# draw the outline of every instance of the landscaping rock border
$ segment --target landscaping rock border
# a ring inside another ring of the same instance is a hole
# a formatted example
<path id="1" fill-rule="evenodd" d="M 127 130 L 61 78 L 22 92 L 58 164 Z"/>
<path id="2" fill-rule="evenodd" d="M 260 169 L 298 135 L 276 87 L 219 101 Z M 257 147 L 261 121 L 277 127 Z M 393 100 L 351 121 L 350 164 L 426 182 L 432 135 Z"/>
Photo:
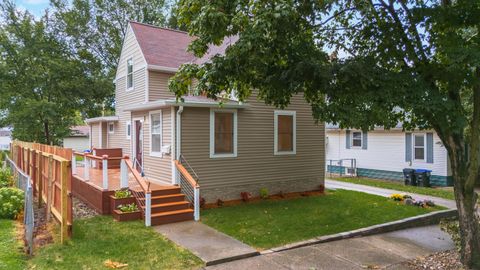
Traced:
<path id="1" fill-rule="evenodd" d="M 438 224 L 443 219 L 447 218 L 458 217 L 458 213 L 456 209 L 438 211 L 426 214 L 394 221 L 371 226 L 346 232 L 323 236 L 278 247 L 262 251 L 260 254 L 267 254 L 284 251 L 288 250 L 312 245 L 322 243 L 340 240 L 350 238 L 366 236 L 389 232 L 416 227 Z"/>

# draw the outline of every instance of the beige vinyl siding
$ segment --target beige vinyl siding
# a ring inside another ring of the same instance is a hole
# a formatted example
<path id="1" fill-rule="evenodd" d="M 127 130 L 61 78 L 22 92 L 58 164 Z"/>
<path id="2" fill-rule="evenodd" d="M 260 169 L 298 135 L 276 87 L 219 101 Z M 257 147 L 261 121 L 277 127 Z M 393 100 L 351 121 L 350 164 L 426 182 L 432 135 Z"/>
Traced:
<path id="1" fill-rule="evenodd" d="M 143 112 L 134 112 L 132 115 L 133 118 L 140 118 L 144 119 L 143 130 L 144 137 L 143 138 L 143 164 L 145 175 L 149 180 L 156 181 L 161 181 L 171 183 L 171 168 L 172 164 L 171 159 L 171 154 L 165 154 L 161 157 L 153 156 L 150 155 L 150 115 L 148 111 Z M 165 108 L 161 110 L 162 114 L 162 146 L 168 145 L 172 145 L 171 134 L 171 108 Z M 174 150 L 171 147 L 171 152 Z"/>
<path id="2" fill-rule="evenodd" d="M 325 160 L 324 137 L 324 127 L 323 123 L 316 125 L 312 115 L 310 106 L 304 102 L 302 96 L 297 96 L 292 99 L 292 103 L 287 110 L 296 110 L 296 155 L 274 155 L 274 108 L 257 101 L 255 97 L 251 98 L 248 103 L 250 107 L 238 110 L 238 134 L 237 157 L 231 158 L 209 158 L 209 135 L 210 108 L 185 108 L 182 117 L 182 139 L 181 143 L 182 153 L 199 176 L 201 189 L 209 189 L 227 187 L 238 185 L 257 185 L 259 190 L 263 183 L 289 181 L 295 183 L 307 180 L 319 184 L 324 184 L 324 168 Z"/>
<path id="3" fill-rule="evenodd" d="M 90 133 L 91 139 L 91 144 L 92 142 L 91 148 L 100 148 L 100 140 L 99 131 L 100 123 L 92 123 L 91 126 L 91 135 Z"/>
<path id="4" fill-rule="evenodd" d="M 175 97 L 174 93 L 170 92 L 168 88 L 168 80 L 171 78 L 172 74 L 168 74 L 160 72 L 150 71 L 149 72 L 149 101 L 154 101 L 160 99 L 164 99 L 173 98 Z"/>
<path id="5" fill-rule="evenodd" d="M 108 148 L 108 137 L 112 134 L 108 134 L 108 124 L 106 122 L 102 122 L 104 123 L 101 123 L 102 127 L 102 131 L 101 129 L 102 134 L 102 138 L 101 144 L 99 148 Z"/>
<path id="6" fill-rule="evenodd" d="M 116 79 L 121 78 L 126 76 L 127 72 L 127 60 L 131 58 L 133 59 L 133 69 L 134 71 L 138 69 L 146 66 L 146 63 L 142 53 L 139 45 L 136 39 L 133 31 L 130 26 L 129 26 L 126 34 L 121 53 L 119 63 L 117 68 Z M 124 88 L 126 85 L 126 81 L 124 81 Z"/>

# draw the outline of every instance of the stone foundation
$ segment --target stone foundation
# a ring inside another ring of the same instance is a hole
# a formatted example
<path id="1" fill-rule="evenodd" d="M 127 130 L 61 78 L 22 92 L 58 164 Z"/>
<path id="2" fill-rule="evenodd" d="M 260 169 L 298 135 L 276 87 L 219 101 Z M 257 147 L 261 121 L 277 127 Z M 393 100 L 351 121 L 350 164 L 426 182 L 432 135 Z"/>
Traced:
<path id="1" fill-rule="evenodd" d="M 320 178 L 313 179 L 296 180 L 284 181 L 266 182 L 262 184 L 234 185 L 215 188 L 208 188 L 200 187 L 200 196 L 206 200 L 206 203 L 213 203 L 220 199 L 225 201 L 241 199 L 240 192 L 250 192 L 253 197 L 258 197 L 260 189 L 265 188 L 267 189 L 269 195 L 274 195 L 281 192 L 286 193 L 319 190 L 320 185 L 324 185 L 324 180 Z"/>

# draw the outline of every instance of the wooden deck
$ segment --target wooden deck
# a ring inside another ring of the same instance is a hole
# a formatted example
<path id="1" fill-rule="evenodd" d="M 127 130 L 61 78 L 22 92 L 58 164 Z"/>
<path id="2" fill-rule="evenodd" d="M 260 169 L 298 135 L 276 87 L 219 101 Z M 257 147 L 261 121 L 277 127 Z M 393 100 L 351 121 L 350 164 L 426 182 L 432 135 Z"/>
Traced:
<path id="1" fill-rule="evenodd" d="M 76 167 L 77 173 L 72 175 L 72 191 L 73 195 L 88 204 L 101 214 L 111 214 L 110 203 L 110 195 L 113 195 L 115 191 L 120 189 L 120 168 L 112 168 L 108 169 L 108 189 L 103 189 L 103 173 L 102 169 L 96 168 L 90 168 L 89 175 L 90 180 L 85 181 L 84 176 L 84 167 Z M 172 188 L 172 185 L 162 185 L 151 183 L 149 187 L 153 190 L 160 190 Z M 130 174 L 129 177 L 129 189 L 135 189 L 139 188 L 138 184 Z"/>

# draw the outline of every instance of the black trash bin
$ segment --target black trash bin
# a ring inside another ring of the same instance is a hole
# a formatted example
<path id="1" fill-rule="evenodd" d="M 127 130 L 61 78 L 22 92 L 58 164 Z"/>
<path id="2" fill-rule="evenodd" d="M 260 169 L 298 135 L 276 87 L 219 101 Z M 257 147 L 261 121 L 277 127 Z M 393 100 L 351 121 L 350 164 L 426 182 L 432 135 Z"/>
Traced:
<path id="1" fill-rule="evenodd" d="M 421 169 L 416 169 L 415 172 L 415 176 L 417 184 L 417 186 L 426 187 L 430 187 L 430 182 L 431 170 Z"/>
<path id="2" fill-rule="evenodd" d="M 405 168 L 404 170 L 403 168 L 404 180 L 404 184 L 407 185 L 416 185 L 415 172 L 415 170 L 413 169 Z"/>

